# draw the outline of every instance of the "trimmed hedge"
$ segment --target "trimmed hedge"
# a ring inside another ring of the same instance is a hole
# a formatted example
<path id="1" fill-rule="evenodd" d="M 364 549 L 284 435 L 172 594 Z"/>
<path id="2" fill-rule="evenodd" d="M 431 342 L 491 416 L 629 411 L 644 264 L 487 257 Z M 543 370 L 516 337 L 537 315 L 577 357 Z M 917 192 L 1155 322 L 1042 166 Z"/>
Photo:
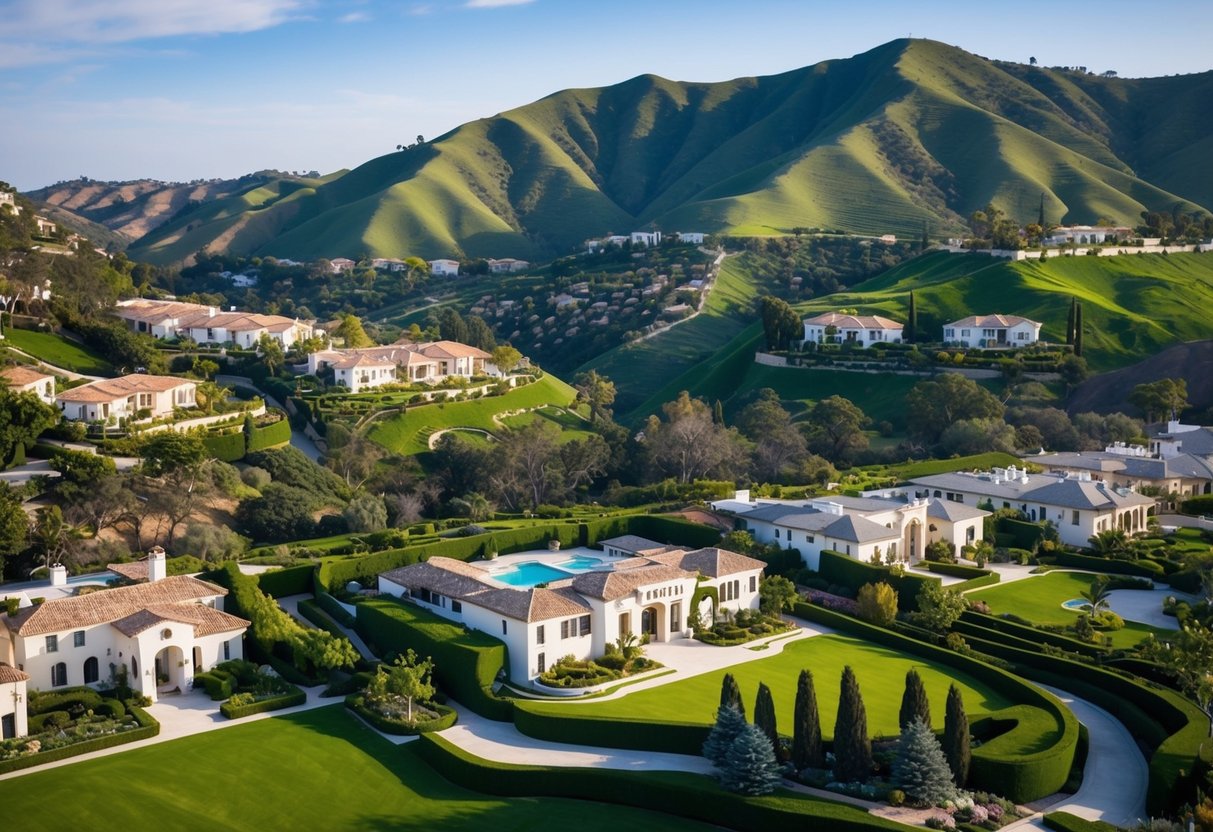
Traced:
<path id="1" fill-rule="evenodd" d="M 481 716 L 498 721 L 510 721 L 514 711 L 512 702 L 494 695 L 492 688 L 499 672 L 507 666 L 507 649 L 504 643 L 483 633 L 465 630 L 459 625 L 416 607 L 384 596 L 357 604 L 356 630 L 381 656 L 388 652 L 403 653 L 409 648 L 434 661 L 433 678 L 447 694 Z"/>
<path id="2" fill-rule="evenodd" d="M 345 705 L 360 717 L 382 732 L 395 735 L 412 736 L 444 730 L 453 726 L 457 720 L 457 712 L 449 707 L 432 703 L 424 706 L 440 713 L 439 718 L 411 726 L 392 720 L 387 719 L 367 707 L 361 694 L 353 694 L 345 698 Z"/>
<path id="3" fill-rule="evenodd" d="M 992 716 L 998 720 L 1015 719 L 1017 727 L 973 749 L 969 787 L 996 792 L 1016 802 L 1028 802 L 1056 792 L 1067 781 L 1078 744 L 1079 726 L 1073 715 L 1052 695 L 1026 683 L 1012 674 L 975 659 L 859 620 L 815 605 L 797 603 L 792 611 L 795 616 L 862 637 L 866 640 L 958 669 L 1014 698 L 1020 704 Z M 1021 745 L 1024 731 L 1055 732 L 1057 738 L 1050 746 L 1031 753 L 1003 752 L 1002 747 Z M 1052 722 L 1052 726 L 1044 725 L 1045 720 Z"/>
<path id="4" fill-rule="evenodd" d="M 160 731 L 160 724 L 143 709 L 135 706 L 129 706 L 128 713 L 134 717 L 140 727 L 122 732 L 31 755 L 24 756 L 0 762 L 0 774 L 16 771 L 108 748 L 157 736 Z"/>
<path id="5" fill-rule="evenodd" d="M 254 427 L 247 443 L 247 452 L 252 452 L 287 443 L 291 440 L 291 428 L 285 414 L 282 414 L 282 418 L 277 422 L 261 427 Z"/>
<path id="6" fill-rule="evenodd" d="M 559 715 L 535 712 L 529 709 L 525 701 L 517 701 L 513 710 L 514 724 L 522 734 L 541 740 L 625 749 L 664 752 L 700 756 L 711 726 L 625 720 L 576 716 L 576 708 L 567 708 Z"/>
<path id="7" fill-rule="evenodd" d="M 1193 800 L 1198 778 L 1194 775 L 1213 758 L 1213 748 L 1204 748 L 1209 735 L 1209 720 L 1195 704 L 1170 689 L 1154 687 L 1108 670 L 1040 652 L 1008 645 L 1001 637 L 995 641 L 969 636 L 969 642 L 974 648 L 1012 662 L 1021 675 L 1068 690 L 1093 702 L 1116 716 L 1133 736 L 1150 749 L 1147 809 L 1153 815 L 1167 814 Z"/>
<path id="8" fill-rule="evenodd" d="M 966 578 L 966 580 L 948 587 L 948 588 L 962 593 L 995 584 L 1000 581 L 1000 574 L 993 571 L 965 565 L 924 561 L 922 565 L 932 572 L 957 577 Z"/>
<path id="9" fill-rule="evenodd" d="M 1047 828 L 1059 832 L 1119 832 L 1119 827 L 1103 821 L 1091 821 L 1063 812 L 1051 812 L 1043 816 L 1042 821 Z"/>
<path id="10" fill-rule="evenodd" d="M 299 613 L 309 622 L 337 637 L 346 638 L 346 634 L 334 620 L 312 600 L 301 600 L 298 604 Z"/>
<path id="11" fill-rule="evenodd" d="M 919 590 L 929 582 L 939 583 L 939 579 L 906 573 L 896 574 L 888 567 L 865 563 L 833 550 L 823 550 L 820 555 L 819 576 L 832 584 L 844 586 L 856 591 L 865 584 L 883 582 L 888 583 L 898 594 L 898 607 L 904 611 L 917 611 L 916 599 Z"/>
<path id="12" fill-rule="evenodd" d="M 234 706 L 225 701 L 220 707 L 221 714 L 229 719 L 237 719 L 260 713 L 278 710 L 304 704 L 307 698 L 305 692 L 297 688 L 292 692 L 258 701 L 251 704 Z"/>
<path id="13" fill-rule="evenodd" d="M 30 716 L 58 710 L 68 710 L 73 706 L 79 706 L 85 710 L 91 709 L 95 710 L 103 701 L 102 695 L 92 688 L 80 686 L 57 691 L 31 693 L 27 709 Z"/>
<path id="14" fill-rule="evenodd" d="M 1049 556 L 1055 565 L 1103 573 L 1128 575 L 1160 580 L 1165 580 L 1163 568 L 1154 561 L 1134 561 L 1118 560 L 1063 551 L 1058 551 Z"/>
<path id="15" fill-rule="evenodd" d="M 318 592 L 315 599 L 318 606 L 342 626 L 353 628 L 356 621 L 355 616 L 348 611 L 337 599 L 325 592 Z"/>
<path id="16" fill-rule="evenodd" d="M 1032 551 L 1043 538 L 1044 530 L 1042 524 L 1005 517 L 997 521 L 996 535 L 1007 535 L 1010 541 L 1010 547 Z"/>
<path id="17" fill-rule="evenodd" d="M 1188 515 L 1206 515 L 1213 514 L 1213 495 L 1199 495 L 1183 501 L 1181 505 L 1181 513 Z"/>
<path id="18" fill-rule="evenodd" d="M 202 437 L 203 445 L 210 456 L 225 462 L 234 462 L 243 458 L 246 453 L 245 438 L 242 432 L 238 431 L 233 433 L 215 434 L 207 434 Z"/>
<path id="19" fill-rule="evenodd" d="M 653 772 L 637 773 L 594 768 L 551 768 L 498 763 L 472 756 L 438 735 L 428 734 L 412 745 L 421 758 L 448 780 L 476 791 L 508 797 L 537 796 L 572 798 L 631 806 L 696 820 L 741 832 L 766 832 L 781 828 L 828 829 L 832 832 L 871 832 L 875 830 L 908 830 L 912 828 L 870 814 L 859 808 L 781 789 L 771 795 L 751 798 L 726 791 L 707 776 L 673 772 Z"/>
<path id="20" fill-rule="evenodd" d="M 223 671 L 213 670 L 194 675 L 194 682 L 196 688 L 200 683 L 205 689 L 212 701 L 223 701 L 229 699 L 234 692 L 233 678 Z"/>
<path id="21" fill-rule="evenodd" d="M 312 593 L 312 574 L 315 567 L 309 564 L 262 572 L 257 577 L 259 588 L 266 594 L 276 599 L 292 595 Z"/>
<path id="22" fill-rule="evenodd" d="M 994 630 L 1007 635 L 1039 644 L 1049 644 L 1064 650 L 1092 657 L 1107 653 L 1107 649 L 1101 645 L 1082 641 L 1066 635 L 1030 626 L 1000 617 L 969 610 L 962 614 L 959 622 L 984 631 Z M 988 632 L 974 632 L 978 636 L 991 637 Z"/>

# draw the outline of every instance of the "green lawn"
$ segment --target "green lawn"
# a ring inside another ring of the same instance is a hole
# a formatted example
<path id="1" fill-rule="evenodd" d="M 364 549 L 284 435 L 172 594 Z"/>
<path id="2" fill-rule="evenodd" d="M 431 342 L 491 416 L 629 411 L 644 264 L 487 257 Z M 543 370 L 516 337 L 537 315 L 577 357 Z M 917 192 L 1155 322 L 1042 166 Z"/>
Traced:
<path id="1" fill-rule="evenodd" d="M 786 645 L 780 654 L 728 668 L 739 683 L 747 710 L 751 716 L 759 682 L 764 682 L 772 689 L 780 732 L 791 735 L 796 685 L 801 668 L 813 671 L 824 736 L 831 737 L 836 714 L 840 676 L 844 665 L 853 667 L 861 687 L 871 735 L 897 735 L 897 720 L 906 672 L 913 666 L 923 678 L 931 701 L 933 724 L 942 727 L 948 684 L 957 683 L 963 694 L 967 712 L 971 720 L 1016 704 L 998 692 L 954 670 L 848 636 L 832 635 L 799 640 Z M 518 707 L 543 713 L 675 723 L 710 724 L 717 709 L 724 670 L 629 694 L 623 698 L 597 703 L 522 703 Z"/>
<path id="2" fill-rule="evenodd" d="M 551 422 L 561 429 L 560 439 L 562 443 L 587 438 L 594 433 L 590 428 L 590 423 L 564 408 L 550 407 L 544 407 L 537 410 L 522 414 L 502 418 L 502 423 L 511 428 L 518 428 L 539 420 Z"/>
<path id="3" fill-rule="evenodd" d="M 505 395 L 452 403 L 441 403 L 410 408 L 402 414 L 375 422 L 368 435 L 371 440 L 398 454 L 411 455 L 428 450 L 428 438 L 434 431 L 456 427 L 471 427 L 493 432 L 501 428 L 493 422 L 493 415 L 507 411 L 551 405 L 563 407 L 570 405 L 576 394 L 572 387 L 549 373 L 536 382 L 510 391 Z"/>
<path id="4" fill-rule="evenodd" d="M 709 827 L 672 816 L 618 806 L 563 799 L 493 798 L 455 786 L 431 770 L 409 746 L 395 746 L 363 726 L 338 705 L 320 710 L 255 722 L 0 782 L 0 803 L 9 817 L 20 817 L 21 830 L 89 829 L 95 832 L 155 828 L 170 830 L 384 830 L 485 830 L 578 829 L 612 831 L 620 829 L 689 830 Z"/>
<path id="5" fill-rule="evenodd" d="M 1088 573 L 1061 571 L 1052 571 L 1046 574 L 981 590 L 967 595 L 970 600 L 985 600 L 989 605 L 993 614 L 1011 613 L 1039 625 L 1072 625 L 1080 614 L 1060 607 L 1064 601 L 1079 598 L 1096 576 Z M 1108 633 L 1112 638 L 1112 646 L 1119 649 L 1133 647 L 1151 634 L 1168 632 L 1140 623 L 1128 621 L 1123 629 Z"/>
<path id="6" fill-rule="evenodd" d="M 89 375 L 107 375 L 113 373 L 113 368 L 104 358 L 88 348 L 55 334 L 16 329 L 8 329 L 4 334 L 7 342 L 26 353 L 52 365 L 78 373 Z"/>

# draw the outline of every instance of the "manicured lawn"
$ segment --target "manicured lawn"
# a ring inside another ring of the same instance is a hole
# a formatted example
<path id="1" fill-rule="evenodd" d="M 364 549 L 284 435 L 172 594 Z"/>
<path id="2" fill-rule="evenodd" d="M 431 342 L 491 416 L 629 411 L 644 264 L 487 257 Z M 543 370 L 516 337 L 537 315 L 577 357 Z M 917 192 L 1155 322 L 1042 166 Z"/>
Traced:
<path id="1" fill-rule="evenodd" d="M 831 737 L 837 708 L 840 677 L 844 665 L 851 665 L 858 678 L 867 712 L 869 730 L 872 735 L 896 735 L 898 714 L 907 670 L 915 667 L 923 678 L 931 702 L 933 723 L 942 728 L 948 684 L 959 685 L 971 720 L 1015 704 L 995 690 L 953 670 L 848 636 L 832 635 L 799 640 L 787 645 L 778 655 L 733 666 L 729 670 L 738 681 L 750 717 L 759 682 L 765 682 L 772 690 L 780 733 L 791 734 L 796 685 L 800 669 L 812 670 L 825 737 Z M 544 713 L 676 723 L 711 724 L 718 705 L 723 671 L 716 671 L 600 703 L 525 703 L 518 706 Z"/>
<path id="2" fill-rule="evenodd" d="M 972 600 L 984 600 L 990 605 L 992 614 L 1010 613 L 1040 625 L 1072 625 L 1080 614 L 1065 609 L 1060 605 L 1065 601 L 1081 597 L 1081 593 L 1087 589 L 1095 576 L 1088 573 L 1053 571 L 1046 574 L 977 591 L 966 596 Z M 1126 626 L 1120 630 L 1109 632 L 1114 648 L 1125 648 L 1134 646 L 1151 634 L 1167 632 L 1138 622 L 1126 621 Z"/>
<path id="3" fill-rule="evenodd" d="M 8 817 L 19 817 L 21 830 L 136 830 L 154 827 L 167 830 L 381 830 L 485 830 L 576 829 L 612 831 L 620 829 L 689 830 L 709 827 L 671 816 L 617 806 L 562 799 L 492 798 L 455 786 L 431 770 L 409 746 L 395 746 L 357 722 L 342 706 L 256 722 L 0 782 L 0 803 Z"/>
<path id="4" fill-rule="evenodd" d="M 88 348 L 55 334 L 16 329 L 6 329 L 4 334 L 7 342 L 30 355 L 55 366 L 86 375 L 105 375 L 114 373 L 112 366 L 99 355 Z"/>
<path id="5" fill-rule="evenodd" d="M 398 454 L 407 455 L 420 453 L 428 449 L 428 436 L 436 430 L 458 427 L 471 427 L 493 432 L 501 428 L 493 422 L 493 415 L 507 411 L 538 407 L 550 404 L 562 407 L 569 405 L 575 397 L 574 389 L 554 376 L 547 374 L 537 381 L 523 387 L 512 390 L 505 395 L 452 403 L 441 403 L 409 408 L 405 413 L 376 423 L 368 434 L 372 440 Z"/>
<path id="6" fill-rule="evenodd" d="M 503 417 L 501 421 L 507 426 L 513 428 L 522 427 L 538 420 L 549 421 L 561 429 L 560 439 L 561 443 L 587 438 L 594 432 L 589 429 L 590 423 L 564 408 L 550 407 L 544 407 L 537 410 L 513 416 Z"/>

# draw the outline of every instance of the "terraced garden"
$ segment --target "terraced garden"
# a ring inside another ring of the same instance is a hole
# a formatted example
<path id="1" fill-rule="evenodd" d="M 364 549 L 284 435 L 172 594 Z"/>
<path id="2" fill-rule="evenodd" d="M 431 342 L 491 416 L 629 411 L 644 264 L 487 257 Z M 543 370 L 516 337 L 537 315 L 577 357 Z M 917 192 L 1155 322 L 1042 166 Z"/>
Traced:
<path id="1" fill-rule="evenodd" d="M 85 375 L 111 375 L 114 371 L 113 367 L 101 356 L 88 348 L 53 333 L 7 328 L 4 334 L 4 344 L 10 345 L 36 358 L 54 366 Z"/>

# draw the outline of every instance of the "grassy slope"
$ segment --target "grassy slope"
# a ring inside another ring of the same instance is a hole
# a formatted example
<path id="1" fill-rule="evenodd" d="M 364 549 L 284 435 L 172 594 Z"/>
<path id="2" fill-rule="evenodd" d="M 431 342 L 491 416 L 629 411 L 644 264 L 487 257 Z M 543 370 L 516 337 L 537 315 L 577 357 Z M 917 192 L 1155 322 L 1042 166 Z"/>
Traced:
<path id="1" fill-rule="evenodd" d="M 983 600 L 989 603 L 993 613 L 997 614 L 1009 612 L 1038 624 L 1061 625 L 1072 625 L 1080 614 L 1060 607 L 1063 602 L 1081 597 L 1081 593 L 1089 587 L 1095 576 L 1087 573 L 1052 571 L 1047 574 L 978 591 L 966 596 L 974 600 Z M 1165 632 L 1144 624 L 1127 621 L 1124 629 L 1110 632 L 1113 646 L 1118 649 L 1133 647 L 1151 634 Z"/>
<path id="2" fill-rule="evenodd" d="M 435 404 L 409 408 L 405 413 L 375 422 L 368 435 L 370 439 L 399 454 L 410 455 L 428 450 L 428 436 L 437 430 L 459 427 L 477 428 L 492 432 L 501 428 L 493 422 L 493 416 L 507 411 L 538 407 L 549 404 L 565 407 L 571 404 L 576 394 L 572 387 L 548 373 L 536 382 L 511 391 L 504 396 L 492 397 L 461 402 Z"/>
<path id="3" fill-rule="evenodd" d="M 86 347 L 54 334 L 15 329 L 9 329 L 4 334 L 6 343 L 52 365 L 85 375 L 109 375 L 113 373 L 113 367 L 99 355 Z"/>
<path id="4" fill-rule="evenodd" d="M 72 795 L 60 793 L 65 770 L 43 771 L 0 783 L 0 802 L 28 831 L 85 828 L 102 832 L 145 828 L 153 815 L 159 828 L 179 830 L 358 829 L 433 829 L 454 830 L 565 828 L 611 831 L 619 828 L 662 829 L 705 829 L 702 825 L 666 815 L 610 805 L 551 798 L 493 798 L 452 785 L 424 764 L 410 747 L 395 746 L 359 723 L 338 704 L 325 709 L 251 723 L 72 765 L 66 773 L 73 784 Z"/>
<path id="5" fill-rule="evenodd" d="M 1049 219 L 1091 222 L 1102 216 L 1130 223 L 1143 208 L 1191 210 L 1210 201 L 1213 178 L 1198 161 L 1207 155 L 1210 116 L 1204 106 L 1213 74 L 1176 79 L 1102 79 L 991 62 L 935 41 L 900 39 L 855 56 L 778 75 L 713 83 L 679 83 L 646 75 L 606 88 L 566 90 L 520 108 L 462 126 L 418 149 L 377 158 L 326 184 L 241 207 L 204 205 L 138 248 L 161 259 L 182 259 L 208 242 L 241 252 L 297 256 L 539 256 L 565 253 L 589 235 L 629 230 L 654 220 L 663 227 L 754 234 L 781 233 L 795 226 L 843 227 L 858 232 L 918 235 L 925 223 L 941 231 L 991 200 L 1014 215 L 1033 218 L 1043 192 Z M 1160 108 L 1174 94 L 1183 106 Z M 1145 181 L 1134 171 L 1148 171 L 1160 181 Z"/>
<path id="6" fill-rule="evenodd" d="M 791 734 L 797 677 L 803 667 L 813 671 L 824 736 L 832 736 L 838 700 L 838 682 L 844 664 L 854 668 L 864 697 L 870 734 L 892 736 L 898 734 L 897 721 L 906 672 L 913 666 L 922 675 L 931 703 L 934 724 L 941 726 L 948 685 L 954 683 L 961 688 L 970 719 L 1006 708 L 1013 704 L 995 691 L 951 669 L 943 668 L 849 636 L 833 635 L 800 640 L 786 645 L 778 655 L 729 667 L 739 684 L 747 710 L 751 715 L 759 681 L 771 686 L 781 733 Z M 711 725 L 718 705 L 723 671 L 717 671 L 651 689 L 628 694 L 622 698 L 598 703 L 521 704 L 523 708 L 557 714 L 564 713 L 597 717 L 625 717 L 631 719 Z"/>

